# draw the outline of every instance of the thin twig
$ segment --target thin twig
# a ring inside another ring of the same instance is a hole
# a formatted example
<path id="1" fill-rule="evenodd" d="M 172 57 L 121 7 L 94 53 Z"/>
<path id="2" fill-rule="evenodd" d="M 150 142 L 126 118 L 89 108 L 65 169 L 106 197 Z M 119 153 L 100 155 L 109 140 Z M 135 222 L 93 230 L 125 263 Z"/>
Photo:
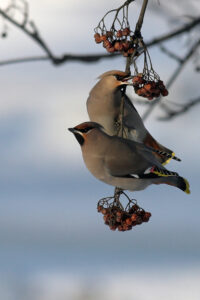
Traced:
<path id="1" fill-rule="evenodd" d="M 171 40 L 171 39 L 180 35 L 186 32 L 188 32 L 192 30 L 195 27 L 200 24 L 200 17 L 196 18 L 194 20 L 187 24 L 182 26 L 178 29 L 171 32 L 167 34 L 165 34 L 157 38 L 155 38 L 151 41 L 146 43 L 146 46 L 149 47 L 150 47 L 165 41 L 167 40 Z"/>
<path id="2" fill-rule="evenodd" d="M 28 57 L 16 59 L 8 60 L 0 62 L 0 65 L 4 65 L 14 63 L 30 62 L 35 61 L 47 60 L 51 60 L 55 64 L 61 64 L 72 60 L 72 61 L 95 62 L 101 59 L 113 58 L 121 54 L 99 54 L 97 55 L 89 54 L 84 57 L 81 55 L 65 54 L 61 57 L 55 56 L 53 54 L 46 45 L 46 44 L 41 38 L 38 34 L 36 35 L 27 30 L 24 26 L 22 26 L 15 21 L 10 17 L 0 8 L 0 14 L 11 23 L 16 26 L 24 32 L 36 42 L 40 45 L 47 54 L 48 55 L 41 58 L 41 56 Z M 198 17 L 190 22 L 190 23 L 180 27 L 176 30 L 156 38 L 146 43 L 146 45 L 148 48 L 156 45 L 160 43 L 171 39 L 191 30 L 195 27 L 200 24 L 200 17 Z M 129 1 L 130 3 L 133 1 Z M 85 59 L 86 56 L 86 61 Z"/>
<path id="3" fill-rule="evenodd" d="M 69 61 L 75 61 L 86 62 L 91 63 L 96 62 L 102 59 L 111 59 L 120 55 L 122 54 L 96 54 L 98 55 L 91 54 L 85 55 L 85 56 L 77 54 L 78 55 L 68 54 L 67 53 L 60 57 L 58 56 L 54 56 L 51 52 L 51 56 L 47 55 L 48 56 L 35 56 L 19 58 L 3 61 L 0 62 L 0 66 L 15 63 L 33 62 L 44 60 L 51 60 L 54 64 L 59 65 L 65 63 Z M 169 40 L 175 37 L 193 29 L 196 26 L 200 24 L 200 18 L 195 19 L 195 20 L 188 24 L 183 26 L 177 30 L 174 31 L 156 38 L 151 41 L 147 42 L 146 45 L 149 48 L 155 46 L 161 42 Z M 22 28 L 18 23 L 16 26 L 21 29 L 23 29 Z M 4 15 L 3 14 L 2 11 L 0 8 L 0 14 Z M 45 47 L 44 49 L 42 45 L 40 42 L 40 46 L 45 50 Z M 25 33 L 29 35 L 29 31 L 25 31 L 27 32 Z M 15 25 L 15 21 L 12 22 L 12 24 Z M 12 18 L 8 19 L 9 20 Z"/>
<path id="4" fill-rule="evenodd" d="M 171 58 L 175 60 L 180 63 L 182 63 L 183 59 L 178 56 L 174 53 L 172 52 L 168 49 L 162 45 L 161 44 L 160 49 L 161 51 L 166 54 Z"/>
<path id="5" fill-rule="evenodd" d="M 97 62 L 103 59 L 108 59 L 116 57 L 119 57 L 115 54 L 109 54 L 111 55 L 104 54 L 78 55 L 73 55 L 69 54 L 67 55 L 63 55 L 63 56 L 59 58 L 57 56 L 55 65 L 59 65 L 66 62 L 71 61 L 87 63 L 92 63 Z M 52 59 L 48 56 L 29 56 L 31 57 L 19 58 L 2 61 L 0 61 L 0 66 L 3 66 L 13 64 L 31 62 L 48 61 Z"/>
<path id="6" fill-rule="evenodd" d="M 26 27 L 22 25 L 17 22 L 7 14 L 1 9 L 0 10 L 0 14 L 7 20 L 18 28 L 20 29 L 36 42 L 47 54 L 52 61 L 55 62 L 56 62 L 56 59 L 51 51 L 46 44 L 39 35 L 38 31 L 30 32 Z M 33 24 L 33 21 L 32 23 L 29 24 Z"/>
<path id="7" fill-rule="evenodd" d="M 164 111 L 165 111 L 167 115 L 163 117 L 159 117 L 158 119 L 163 121 L 167 121 L 173 119 L 173 118 L 185 113 L 193 107 L 198 104 L 200 104 L 200 97 L 197 98 L 189 101 L 187 102 L 189 103 L 184 104 L 181 109 L 177 111 L 169 109 L 167 106 L 165 106 Z"/>

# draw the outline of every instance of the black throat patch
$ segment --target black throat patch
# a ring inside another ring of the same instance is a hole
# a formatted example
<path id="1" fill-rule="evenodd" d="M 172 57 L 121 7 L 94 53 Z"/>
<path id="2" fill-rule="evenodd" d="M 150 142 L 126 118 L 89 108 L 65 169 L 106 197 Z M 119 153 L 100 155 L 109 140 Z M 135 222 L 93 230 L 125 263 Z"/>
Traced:
<path id="1" fill-rule="evenodd" d="M 80 145 L 82 146 L 84 142 L 84 139 L 82 135 L 78 133 L 74 133 L 75 136 Z"/>

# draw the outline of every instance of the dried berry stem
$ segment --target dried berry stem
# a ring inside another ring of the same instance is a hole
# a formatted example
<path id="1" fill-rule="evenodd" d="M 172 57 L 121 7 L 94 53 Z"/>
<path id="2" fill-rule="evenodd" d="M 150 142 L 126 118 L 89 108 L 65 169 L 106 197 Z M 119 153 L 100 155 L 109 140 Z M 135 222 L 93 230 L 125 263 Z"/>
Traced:
<path id="1" fill-rule="evenodd" d="M 106 28 L 104 21 L 104 20 L 108 14 L 113 13 L 111 12 L 115 12 L 115 14 L 114 19 L 112 24 L 111 29 L 114 29 L 114 25 L 117 19 L 118 23 L 119 21 L 120 26 L 122 26 L 125 19 L 125 14 L 126 16 L 126 20 L 128 16 L 128 7 L 131 2 L 132 2 L 136 0 L 128 0 L 124 2 L 125 3 L 116 9 L 113 9 L 107 12 L 100 21 L 98 25 L 97 24 L 97 28 L 102 26 L 100 25 L 103 24 L 103 27 Z M 122 23 L 120 22 L 118 17 L 119 13 L 123 8 L 123 21 Z M 125 11 L 125 6 L 126 8 L 126 14 Z"/>

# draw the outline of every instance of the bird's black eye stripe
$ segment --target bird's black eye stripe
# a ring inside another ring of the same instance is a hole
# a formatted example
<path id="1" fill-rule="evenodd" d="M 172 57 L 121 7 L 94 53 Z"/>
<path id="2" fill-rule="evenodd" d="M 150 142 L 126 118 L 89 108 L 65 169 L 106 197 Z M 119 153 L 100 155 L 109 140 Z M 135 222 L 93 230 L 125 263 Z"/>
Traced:
<path id="1" fill-rule="evenodd" d="M 85 133 L 86 133 L 90 130 L 94 128 L 95 127 L 86 127 L 88 128 L 79 129 L 80 132 Z"/>
<path id="2" fill-rule="evenodd" d="M 115 75 L 115 76 L 118 81 L 122 81 L 124 77 L 119 75 Z"/>

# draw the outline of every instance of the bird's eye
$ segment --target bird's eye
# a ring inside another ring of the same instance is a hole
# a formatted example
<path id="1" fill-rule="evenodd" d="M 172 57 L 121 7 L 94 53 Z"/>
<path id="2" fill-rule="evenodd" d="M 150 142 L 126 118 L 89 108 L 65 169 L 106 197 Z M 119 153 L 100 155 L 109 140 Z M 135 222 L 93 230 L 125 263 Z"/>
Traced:
<path id="1" fill-rule="evenodd" d="M 79 129 L 79 131 L 83 133 L 86 133 L 95 127 L 85 127 L 87 128 Z"/>
<path id="2" fill-rule="evenodd" d="M 118 81 L 122 81 L 123 80 L 123 76 L 117 75 L 115 75 L 115 76 Z"/>

